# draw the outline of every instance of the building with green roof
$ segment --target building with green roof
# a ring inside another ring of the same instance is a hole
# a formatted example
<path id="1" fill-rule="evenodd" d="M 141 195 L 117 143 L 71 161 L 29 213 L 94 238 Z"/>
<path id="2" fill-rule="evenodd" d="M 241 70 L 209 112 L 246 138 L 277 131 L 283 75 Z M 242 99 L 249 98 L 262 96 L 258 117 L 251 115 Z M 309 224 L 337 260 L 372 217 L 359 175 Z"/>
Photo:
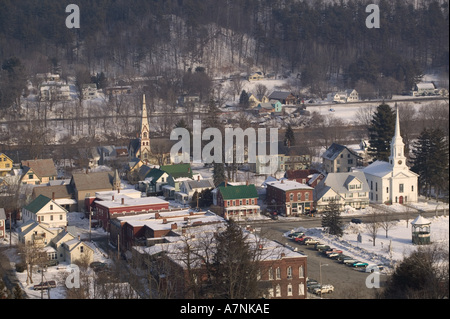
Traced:
<path id="1" fill-rule="evenodd" d="M 260 207 L 258 204 L 258 193 L 254 184 L 232 186 L 227 184 L 226 186 L 221 186 L 217 188 L 217 204 L 221 209 L 222 216 L 226 219 L 232 218 L 238 220 L 249 218 L 255 218 L 260 216 Z"/>
<path id="2" fill-rule="evenodd" d="M 43 195 L 39 195 L 39 196 L 26 206 L 22 208 L 22 217 L 24 222 L 31 220 L 38 223 L 42 224 L 49 228 L 62 227 L 67 226 L 67 210 L 62 207 L 56 203 L 51 199 Z"/>

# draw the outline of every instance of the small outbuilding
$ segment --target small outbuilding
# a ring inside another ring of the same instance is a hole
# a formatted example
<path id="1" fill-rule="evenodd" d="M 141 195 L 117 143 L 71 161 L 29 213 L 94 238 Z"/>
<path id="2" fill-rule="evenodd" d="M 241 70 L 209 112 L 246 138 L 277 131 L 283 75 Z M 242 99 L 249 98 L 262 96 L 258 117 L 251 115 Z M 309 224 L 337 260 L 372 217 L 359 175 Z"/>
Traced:
<path id="1" fill-rule="evenodd" d="M 419 214 L 419 215 L 415 220 L 411 222 L 412 228 L 412 240 L 413 244 L 418 245 L 427 245 L 431 243 L 430 237 L 431 231 L 431 222 Z"/>

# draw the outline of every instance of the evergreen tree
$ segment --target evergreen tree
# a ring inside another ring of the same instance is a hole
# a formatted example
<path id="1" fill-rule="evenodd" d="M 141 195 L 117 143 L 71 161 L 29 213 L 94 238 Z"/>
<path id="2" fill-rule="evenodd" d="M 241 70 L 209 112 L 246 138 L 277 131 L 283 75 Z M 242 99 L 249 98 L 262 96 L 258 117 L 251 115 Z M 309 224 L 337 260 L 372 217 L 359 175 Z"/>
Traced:
<path id="1" fill-rule="evenodd" d="M 289 123 L 285 133 L 284 141 L 284 145 L 290 147 L 295 145 L 295 139 L 294 132 L 290 124 Z"/>
<path id="2" fill-rule="evenodd" d="M 368 151 L 370 155 L 374 157 L 374 160 L 387 161 L 389 157 L 390 153 L 390 144 L 392 139 L 394 135 L 395 125 L 395 114 L 389 105 L 383 103 L 377 107 L 377 109 L 373 116 L 369 129 L 369 142 L 370 146 Z"/>
<path id="3" fill-rule="evenodd" d="M 328 204 L 322 216 L 322 227 L 326 228 L 328 231 L 328 233 L 333 235 L 342 236 L 343 234 L 339 203 L 337 203 L 333 198 Z"/>
<path id="4" fill-rule="evenodd" d="M 257 281 L 257 275 L 259 267 L 260 253 L 258 246 L 251 243 L 249 237 L 248 233 L 244 233 L 242 229 L 231 219 L 226 229 L 222 232 L 215 235 L 216 251 L 213 260 L 212 274 L 213 282 L 213 291 L 216 298 L 227 299 L 247 299 L 260 297 Z"/>
<path id="5" fill-rule="evenodd" d="M 248 108 L 249 106 L 249 97 L 248 93 L 244 90 L 243 89 L 240 95 L 239 101 L 239 105 L 243 108 Z"/>
<path id="6" fill-rule="evenodd" d="M 221 183 L 225 181 L 225 170 L 224 163 L 213 163 L 213 178 L 214 184 L 216 187 Z"/>
<path id="7" fill-rule="evenodd" d="M 430 196 L 432 188 L 434 188 L 436 196 L 439 192 L 439 190 L 448 190 L 449 186 L 448 176 L 449 170 L 449 151 L 448 142 L 443 131 L 439 129 L 424 129 L 419 136 L 417 140 L 414 144 L 413 155 L 413 162 L 412 171 L 416 172 L 419 176 L 419 187 L 424 191 L 427 196 Z"/>

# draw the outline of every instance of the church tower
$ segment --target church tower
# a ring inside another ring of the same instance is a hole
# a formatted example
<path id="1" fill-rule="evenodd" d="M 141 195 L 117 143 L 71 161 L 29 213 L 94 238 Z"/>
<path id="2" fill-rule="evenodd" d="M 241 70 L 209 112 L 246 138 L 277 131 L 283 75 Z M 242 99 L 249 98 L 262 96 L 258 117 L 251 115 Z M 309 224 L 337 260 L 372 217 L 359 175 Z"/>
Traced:
<path id="1" fill-rule="evenodd" d="M 395 132 L 391 142 L 391 152 L 389 159 L 389 163 L 391 164 L 393 171 L 393 175 L 402 170 L 408 170 L 408 167 L 406 165 L 406 158 L 404 155 L 404 146 L 403 140 L 400 134 L 400 130 L 399 113 L 398 107 L 396 104 L 396 117 Z"/>
<path id="2" fill-rule="evenodd" d="M 143 97 L 142 120 L 141 123 L 140 144 L 140 146 L 138 156 L 141 160 L 148 160 L 150 157 L 151 151 L 150 144 L 149 127 L 147 110 L 145 96 L 144 94 Z"/>

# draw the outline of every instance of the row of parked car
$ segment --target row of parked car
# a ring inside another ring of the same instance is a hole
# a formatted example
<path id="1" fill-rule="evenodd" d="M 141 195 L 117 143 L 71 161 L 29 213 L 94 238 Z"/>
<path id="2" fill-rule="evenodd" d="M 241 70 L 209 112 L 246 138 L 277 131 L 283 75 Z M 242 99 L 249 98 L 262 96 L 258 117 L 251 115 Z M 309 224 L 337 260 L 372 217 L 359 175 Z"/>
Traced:
<path id="1" fill-rule="evenodd" d="M 305 233 L 301 232 L 294 232 L 292 233 L 291 233 L 287 236 L 290 238 L 294 241 L 299 244 L 308 245 L 314 245 L 318 243 L 319 242 L 315 239 L 311 237 L 306 236 Z"/>

